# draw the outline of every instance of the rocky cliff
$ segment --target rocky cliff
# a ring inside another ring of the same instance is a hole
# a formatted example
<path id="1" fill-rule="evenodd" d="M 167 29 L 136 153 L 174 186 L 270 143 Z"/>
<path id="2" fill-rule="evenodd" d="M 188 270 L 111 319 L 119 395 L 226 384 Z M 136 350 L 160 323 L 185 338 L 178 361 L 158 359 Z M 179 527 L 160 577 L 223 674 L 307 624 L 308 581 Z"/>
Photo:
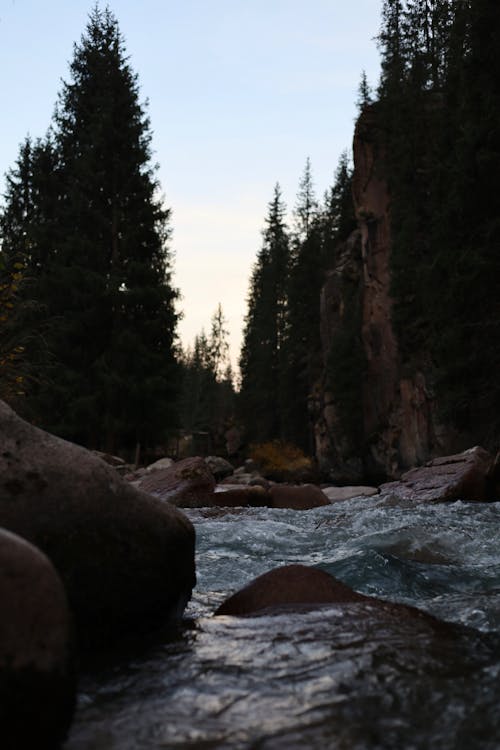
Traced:
<path id="1" fill-rule="evenodd" d="M 427 352 L 418 353 L 411 361 L 421 363 L 418 367 L 402 361 L 391 321 L 390 268 L 391 239 L 390 220 L 390 194 L 384 174 L 384 145 L 378 125 L 377 105 L 365 109 L 356 126 L 353 145 L 354 158 L 353 195 L 358 227 L 345 244 L 338 248 L 333 266 L 328 274 L 321 295 L 321 325 L 324 373 L 314 395 L 316 449 L 320 468 L 338 481 L 357 481 L 368 475 L 396 477 L 403 469 L 417 465 L 451 447 L 451 437 L 436 422 L 436 405 L 430 384 Z M 357 358 L 357 367 L 345 367 L 350 379 L 340 377 L 344 357 L 350 357 L 357 348 L 361 351 Z"/>

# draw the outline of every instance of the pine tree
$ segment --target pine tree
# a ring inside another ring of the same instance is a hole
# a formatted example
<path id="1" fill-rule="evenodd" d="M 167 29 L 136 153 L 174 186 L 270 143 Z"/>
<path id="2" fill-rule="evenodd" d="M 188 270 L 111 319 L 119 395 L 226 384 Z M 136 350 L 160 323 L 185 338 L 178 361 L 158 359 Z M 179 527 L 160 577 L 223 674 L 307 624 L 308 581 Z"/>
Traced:
<path id="1" fill-rule="evenodd" d="M 240 365 L 241 374 L 240 409 L 250 440 L 262 441 L 282 437 L 282 410 L 281 375 L 284 369 L 284 350 L 287 297 L 287 283 L 289 263 L 289 239 L 285 224 L 285 207 L 282 201 L 280 186 L 276 184 L 274 196 L 269 206 L 263 237 L 263 243 L 252 272 Z"/>
<path id="2" fill-rule="evenodd" d="M 311 390 L 319 375 L 320 357 L 319 306 L 320 292 L 324 277 L 325 261 L 323 253 L 321 217 L 315 195 L 310 160 L 308 159 L 300 182 L 294 214 L 295 230 L 292 242 L 291 258 L 287 297 L 286 338 L 284 349 L 286 362 L 282 387 L 284 435 L 286 439 L 310 454 L 313 450 L 312 437 L 308 406 L 308 401 Z"/>
<path id="3" fill-rule="evenodd" d="M 55 116 L 53 135 L 57 199 L 50 222 L 51 242 L 43 242 L 31 257 L 28 272 L 38 278 L 37 293 L 49 319 L 56 321 L 49 339 L 53 362 L 49 381 L 41 385 L 31 400 L 44 427 L 73 440 L 107 449 L 132 447 L 138 442 L 150 445 L 161 439 L 174 418 L 172 411 L 176 373 L 174 353 L 176 318 L 174 305 L 177 294 L 171 283 L 171 264 L 167 248 L 169 211 L 162 205 L 151 161 L 149 122 L 140 103 L 137 78 L 130 67 L 115 17 L 95 6 L 80 44 L 75 45 L 69 81 L 63 84 Z"/>

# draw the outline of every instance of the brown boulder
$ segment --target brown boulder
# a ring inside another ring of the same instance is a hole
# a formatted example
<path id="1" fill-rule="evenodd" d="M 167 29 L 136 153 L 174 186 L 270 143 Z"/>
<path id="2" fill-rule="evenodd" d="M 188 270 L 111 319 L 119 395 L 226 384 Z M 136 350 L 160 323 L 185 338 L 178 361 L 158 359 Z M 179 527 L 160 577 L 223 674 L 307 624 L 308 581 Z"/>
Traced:
<path id="1" fill-rule="evenodd" d="M 428 462 L 425 466 L 413 469 L 402 475 L 400 481 L 383 484 L 380 488 L 381 494 L 392 494 L 401 498 L 417 502 L 435 502 L 461 500 L 482 502 L 494 499 L 491 493 L 489 477 L 494 460 L 492 456 L 481 447 L 477 446 L 459 454 L 438 458 Z"/>
<path id="2" fill-rule="evenodd" d="M 70 723 L 74 707 L 76 690 L 70 616 L 63 585 L 51 563 L 40 551 L 23 539 L 2 529 L 0 533 L 0 677 L 0 717 L 1 747 L 5 750 L 31 750 L 35 748 L 55 748 L 65 736 Z"/>
<path id="3" fill-rule="evenodd" d="M 199 457 L 190 457 L 177 462 L 167 468 L 156 471 L 140 479 L 137 485 L 141 490 L 173 505 L 180 507 L 205 507 L 212 504 L 211 499 L 215 485 L 215 480 L 213 475 L 204 459 Z"/>
<path id="4" fill-rule="evenodd" d="M 307 510 L 326 505 L 329 505 L 329 500 L 319 487 L 315 485 L 309 484 L 295 486 L 295 485 L 276 484 L 270 487 L 269 492 L 271 500 L 271 507 L 276 508 L 299 510 Z"/>
<path id="5" fill-rule="evenodd" d="M 215 615 L 225 615 L 240 616 L 257 614 L 266 612 L 271 608 L 278 608 L 293 605 L 309 605 L 316 606 L 325 604 L 364 601 L 370 599 L 354 591 L 324 571 L 301 565 L 287 565 L 273 570 L 258 577 L 248 585 L 227 599 L 216 611 Z"/>
<path id="6" fill-rule="evenodd" d="M 220 507 L 269 507 L 271 500 L 270 496 L 267 490 L 260 486 L 236 486 L 230 486 L 226 489 L 215 492 L 212 498 L 213 505 Z M 225 485 L 219 485 L 220 488 Z"/>
<path id="7" fill-rule="evenodd" d="M 358 593 L 324 571 L 298 564 L 292 564 L 275 569 L 258 577 L 248 585 L 224 601 L 215 612 L 215 616 L 255 616 L 279 614 L 286 612 L 302 613 L 333 604 L 364 603 L 375 606 L 379 614 L 415 622 L 421 622 L 431 627 L 435 632 L 446 636 L 453 633 L 453 626 L 411 606 L 384 601 Z"/>
<path id="8" fill-rule="evenodd" d="M 189 520 L 175 508 L 141 492 L 119 477 L 116 471 L 86 450 L 33 427 L 21 419 L 4 403 L 0 401 L 0 525 L 32 542 L 47 555 L 61 576 L 74 614 L 81 641 L 88 645 L 113 640 L 119 635 L 154 626 L 168 618 L 180 615 L 195 583 L 194 560 L 194 529 Z"/>

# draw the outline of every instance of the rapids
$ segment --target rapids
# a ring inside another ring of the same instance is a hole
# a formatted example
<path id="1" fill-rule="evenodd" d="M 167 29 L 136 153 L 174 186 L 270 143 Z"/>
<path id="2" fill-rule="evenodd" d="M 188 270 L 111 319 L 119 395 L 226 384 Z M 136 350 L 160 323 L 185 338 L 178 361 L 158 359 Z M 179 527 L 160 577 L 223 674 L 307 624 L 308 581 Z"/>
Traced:
<path id="1" fill-rule="evenodd" d="M 188 511 L 197 531 L 197 585 L 182 627 L 137 650 L 131 650 L 82 678 L 76 719 L 64 750 L 128 750 L 174 748 L 294 749 L 389 750 L 498 750 L 500 742 L 500 503 L 413 505 L 391 497 L 374 497 L 347 501 L 305 512 L 259 508 L 234 510 L 206 509 Z M 320 567 L 365 594 L 416 606 L 455 625 L 446 636 L 425 625 L 382 614 L 370 603 L 326 607 L 305 613 L 250 618 L 212 617 L 212 612 L 228 595 L 265 571 L 292 561 Z"/>

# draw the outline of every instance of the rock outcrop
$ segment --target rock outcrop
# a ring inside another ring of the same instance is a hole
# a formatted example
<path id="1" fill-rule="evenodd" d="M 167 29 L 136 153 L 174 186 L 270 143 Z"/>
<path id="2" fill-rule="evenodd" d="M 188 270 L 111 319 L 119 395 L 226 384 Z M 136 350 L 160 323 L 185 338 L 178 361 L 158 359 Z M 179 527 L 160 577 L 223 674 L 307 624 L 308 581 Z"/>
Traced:
<path id="1" fill-rule="evenodd" d="M 0 525 L 26 539 L 43 551 L 51 561 L 62 578 L 75 619 L 80 643 L 91 645 L 116 639 L 119 635 L 155 626 L 169 618 L 180 616 L 195 583 L 194 554 L 194 529 L 189 520 L 175 508 L 141 492 L 121 478 L 114 469 L 85 449 L 55 437 L 23 421 L 4 403 L 0 401 Z"/>
<path id="2" fill-rule="evenodd" d="M 35 748 L 55 749 L 65 737 L 73 713 L 76 689 L 72 624 L 63 584 L 48 558 L 25 540 L 4 530 L 0 530 L 0 745 L 5 750 L 31 750 Z"/>
<path id="3" fill-rule="evenodd" d="M 425 466 L 416 468 L 404 473 L 399 481 L 381 485 L 380 490 L 381 495 L 393 495 L 401 499 L 414 501 L 418 503 L 451 501 L 456 500 L 479 502 L 497 500 L 496 489 L 492 481 L 494 462 L 494 458 L 481 447 L 476 446 L 459 454 L 443 457 L 429 461 Z"/>
<path id="4" fill-rule="evenodd" d="M 320 469 L 335 482 L 346 483 L 361 482 L 365 476 L 397 478 L 403 469 L 416 466 L 439 454 L 453 449 L 452 443 L 437 421 L 435 400 L 428 382 L 427 352 L 415 352 L 414 364 L 402 363 L 391 319 L 391 270 L 390 194 L 384 174 L 384 140 L 379 127 L 377 104 L 365 108 L 357 123 L 353 143 L 354 160 L 353 193 L 358 229 L 337 252 L 335 265 L 328 274 L 321 296 L 321 327 L 325 374 L 313 397 L 316 419 L 316 450 Z M 352 425 L 346 424 L 349 418 L 339 412 L 339 403 L 345 402 L 345 395 L 335 393 L 328 378 L 328 360 L 335 355 L 336 334 L 350 323 L 349 336 L 353 345 L 361 341 L 363 361 L 356 390 L 351 390 L 351 399 L 360 413 L 356 417 L 356 438 L 352 438 Z"/>

